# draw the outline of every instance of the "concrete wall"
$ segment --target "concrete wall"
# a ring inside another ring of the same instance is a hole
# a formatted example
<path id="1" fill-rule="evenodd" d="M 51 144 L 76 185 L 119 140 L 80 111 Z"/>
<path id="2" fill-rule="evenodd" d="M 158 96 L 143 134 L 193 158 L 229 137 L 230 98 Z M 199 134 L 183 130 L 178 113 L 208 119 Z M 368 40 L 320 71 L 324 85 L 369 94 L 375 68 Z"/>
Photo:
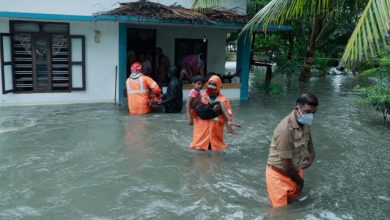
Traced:
<path id="1" fill-rule="evenodd" d="M 18 93 L 0 94 L 0 105 L 35 104 L 77 103 L 80 102 L 113 102 L 114 98 L 115 70 L 115 66 L 118 65 L 118 24 L 113 22 L 102 22 L 70 22 L 70 33 L 73 35 L 84 35 L 86 40 L 86 91 L 74 91 L 70 93 L 38 93 L 22 94 Z M 9 28 L 8 19 L 0 18 L 0 32 L 7 33 Z M 101 32 L 100 43 L 95 43 L 95 30 L 100 30 Z M 1 77 L 0 79 L 0 87 L 1 85 Z"/>
<path id="2" fill-rule="evenodd" d="M 91 15 L 97 12 L 109 10 L 115 8 L 119 6 L 119 2 L 136 2 L 132 0 L 67 0 L 0 0 L 0 11 L 15 12 L 43 13 L 48 14 L 82 15 Z M 230 8 L 234 8 L 239 7 L 241 12 L 246 12 L 246 0 L 225 0 L 221 7 Z M 185 7 L 190 8 L 192 4 L 192 0 L 152 0 L 153 2 L 157 2 L 161 4 L 167 5 L 171 5 L 176 3 Z"/>

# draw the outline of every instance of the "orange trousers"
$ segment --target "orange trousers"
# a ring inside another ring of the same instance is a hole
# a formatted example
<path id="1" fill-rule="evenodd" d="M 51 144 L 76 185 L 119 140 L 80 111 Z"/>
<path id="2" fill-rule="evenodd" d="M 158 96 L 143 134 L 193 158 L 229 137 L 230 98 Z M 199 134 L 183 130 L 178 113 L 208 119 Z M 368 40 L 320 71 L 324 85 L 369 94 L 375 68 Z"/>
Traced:
<path id="1" fill-rule="evenodd" d="M 274 208 L 286 206 L 288 203 L 288 199 L 292 198 L 296 198 L 299 195 L 297 191 L 297 185 L 291 178 L 280 173 L 274 170 L 267 165 L 266 166 L 266 183 L 267 187 L 268 195 Z M 301 170 L 300 169 L 299 174 L 303 178 L 303 174 Z"/>

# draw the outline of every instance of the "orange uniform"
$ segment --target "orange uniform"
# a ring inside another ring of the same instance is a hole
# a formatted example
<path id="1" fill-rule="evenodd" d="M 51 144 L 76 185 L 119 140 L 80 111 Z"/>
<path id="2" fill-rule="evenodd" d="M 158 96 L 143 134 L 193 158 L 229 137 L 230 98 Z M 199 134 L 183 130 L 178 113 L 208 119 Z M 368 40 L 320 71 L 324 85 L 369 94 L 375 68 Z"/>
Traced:
<path id="1" fill-rule="evenodd" d="M 273 169 L 269 165 L 266 168 L 266 180 L 267 190 L 273 207 L 275 208 L 282 207 L 288 204 L 288 200 L 295 198 L 299 196 L 297 185 L 291 178 L 284 174 Z M 303 178 L 303 173 L 300 169 L 298 173 Z"/>
<path id="2" fill-rule="evenodd" d="M 151 78 L 147 76 L 140 74 L 134 74 L 132 73 L 126 82 L 129 112 L 132 114 L 144 114 L 152 111 L 152 109 L 148 106 L 148 99 L 152 94 L 159 95 L 161 94 L 161 90 L 155 81 Z"/>
<path id="3" fill-rule="evenodd" d="M 228 145 L 224 143 L 223 137 L 224 125 L 224 118 L 223 113 L 217 117 L 213 119 L 207 120 L 203 120 L 196 116 L 194 120 L 193 139 L 192 143 L 189 145 L 193 149 L 204 150 L 208 150 L 209 145 L 211 145 L 211 150 L 216 151 L 225 149 Z M 232 113 L 230 103 L 229 101 L 223 94 L 219 93 L 222 83 L 218 76 L 212 76 L 209 81 L 213 81 L 217 83 L 217 87 L 218 95 L 215 101 L 219 101 L 225 103 L 226 108 L 232 117 Z M 207 104 L 210 103 L 210 99 L 207 93 L 202 94 L 203 103 Z"/>
<path id="4" fill-rule="evenodd" d="M 291 113 L 282 120 L 275 129 L 273 135 L 267 161 L 266 176 L 266 183 L 269 197 L 273 207 L 281 207 L 287 205 L 289 200 L 298 197 L 297 185 L 283 170 L 283 159 L 290 159 L 295 168 L 300 176 L 302 177 L 301 165 L 306 154 L 308 143 L 309 145 L 310 134 L 310 130 L 309 126 L 305 125 L 302 128 L 298 123 L 293 110 Z"/>

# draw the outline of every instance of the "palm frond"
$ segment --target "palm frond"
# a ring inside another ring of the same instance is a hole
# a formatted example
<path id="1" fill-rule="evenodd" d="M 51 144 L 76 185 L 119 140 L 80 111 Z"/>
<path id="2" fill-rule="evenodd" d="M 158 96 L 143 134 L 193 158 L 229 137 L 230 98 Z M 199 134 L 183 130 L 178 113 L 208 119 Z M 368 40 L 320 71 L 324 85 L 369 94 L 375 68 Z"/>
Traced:
<path id="1" fill-rule="evenodd" d="M 362 60 L 371 58 L 375 56 L 379 53 L 382 47 L 389 44 L 390 18 L 390 1 L 386 0 L 369 0 L 367 5 L 359 20 L 357 25 L 351 36 L 345 49 L 343 55 L 342 60 L 348 64 L 351 64 L 362 61 Z"/>
<path id="2" fill-rule="evenodd" d="M 193 9 L 202 11 L 203 10 L 207 10 L 208 8 L 212 8 L 220 6 L 222 2 L 226 1 L 224 0 L 192 0 L 192 7 Z"/>
<path id="3" fill-rule="evenodd" d="M 241 33 L 248 32 L 253 32 L 261 23 L 263 30 L 266 30 L 267 26 L 271 24 L 276 25 L 281 25 L 292 19 L 306 17 L 313 15 L 323 14 L 329 11 L 330 4 L 331 0 L 272 0 L 255 15 L 248 23 L 243 29 Z"/>

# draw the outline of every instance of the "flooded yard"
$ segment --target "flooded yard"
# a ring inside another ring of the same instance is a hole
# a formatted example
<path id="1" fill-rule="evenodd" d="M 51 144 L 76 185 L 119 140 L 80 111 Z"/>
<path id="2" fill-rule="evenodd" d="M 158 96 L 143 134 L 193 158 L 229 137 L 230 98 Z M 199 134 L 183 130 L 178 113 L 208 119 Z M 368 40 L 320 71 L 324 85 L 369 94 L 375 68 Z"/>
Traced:
<path id="1" fill-rule="evenodd" d="M 252 97 L 248 102 L 232 102 L 235 118 L 242 126 L 235 136 L 227 135 L 225 141 L 230 145 L 224 152 L 203 152 L 189 149 L 193 128 L 186 123 L 185 114 L 169 114 L 157 113 L 140 116 L 129 116 L 125 107 L 112 104 L 89 104 L 11 107 L 0 107 L 0 219 L 244 219 L 386 219 L 390 214 L 390 181 L 388 177 L 390 168 L 390 123 L 382 121 L 381 114 L 367 107 L 358 106 L 354 102 L 355 95 L 351 92 L 353 81 L 350 76 L 334 76 L 323 79 L 312 79 L 309 90 L 318 96 L 320 104 L 313 123 L 312 132 L 316 154 L 316 161 L 313 166 L 304 172 L 305 182 L 302 201 L 281 209 L 272 209 L 268 200 L 265 182 L 265 166 L 273 130 L 279 121 L 290 112 L 299 93 L 296 85 L 284 80 L 282 94 L 267 95 L 258 91 L 251 91 Z"/>

